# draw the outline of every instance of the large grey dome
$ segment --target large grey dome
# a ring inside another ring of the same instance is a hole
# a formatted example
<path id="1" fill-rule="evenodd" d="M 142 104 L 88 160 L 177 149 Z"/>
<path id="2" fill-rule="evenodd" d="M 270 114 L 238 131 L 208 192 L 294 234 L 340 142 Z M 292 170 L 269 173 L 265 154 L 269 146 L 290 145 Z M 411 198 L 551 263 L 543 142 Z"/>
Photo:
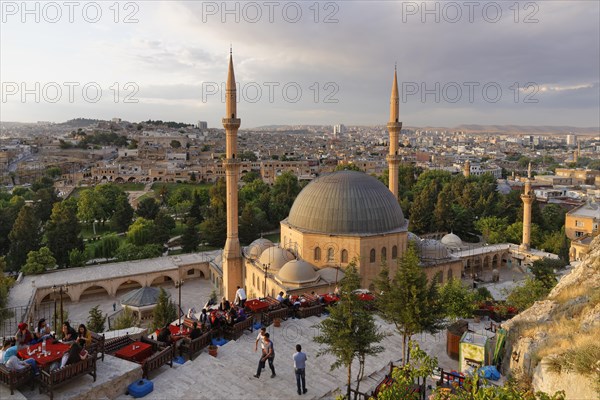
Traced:
<path id="1" fill-rule="evenodd" d="M 378 234 L 405 229 L 407 225 L 400 207 L 396 198 L 387 187 L 375 178 L 364 173 L 353 171 L 341 171 L 325 175 L 314 180 L 301 191 L 291 208 L 287 223 L 298 230 L 320 233 L 349 235 Z"/>

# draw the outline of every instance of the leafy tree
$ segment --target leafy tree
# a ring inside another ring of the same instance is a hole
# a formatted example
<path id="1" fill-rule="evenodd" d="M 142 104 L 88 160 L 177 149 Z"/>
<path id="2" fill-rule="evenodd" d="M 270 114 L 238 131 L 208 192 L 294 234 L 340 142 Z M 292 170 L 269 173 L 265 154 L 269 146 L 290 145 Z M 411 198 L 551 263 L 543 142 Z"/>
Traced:
<path id="1" fill-rule="evenodd" d="M 105 328 L 105 323 L 108 315 L 103 315 L 102 311 L 99 309 L 99 305 L 95 305 L 89 312 L 89 316 L 87 322 L 87 327 L 90 331 L 98 333 L 104 332 Z"/>
<path id="2" fill-rule="evenodd" d="M 297 178 L 293 173 L 286 171 L 277 177 L 271 191 L 271 199 L 269 213 L 270 221 L 277 223 L 287 217 L 290 209 L 294 201 L 301 189 Z"/>
<path id="3" fill-rule="evenodd" d="M 20 211 L 25 203 L 23 198 L 19 196 L 11 196 L 7 202 L 0 202 L 0 254 L 7 254 L 10 247 L 10 242 L 9 235 Z"/>
<path id="4" fill-rule="evenodd" d="M 181 148 L 181 142 L 177 140 L 172 140 L 170 143 L 170 145 L 171 147 L 176 149 Z"/>
<path id="5" fill-rule="evenodd" d="M 548 290 L 552 289 L 557 283 L 556 275 L 554 270 L 562 268 L 566 265 L 563 261 L 559 259 L 544 258 L 534 261 L 530 269 L 533 275 L 536 280 L 541 282 Z"/>
<path id="6" fill-rule="evenodd" d="M 26 275 L 36 274 L 44 272 L 48 269 L 54 267 L 56 264 L 56 260 L 53 256 L 50 250 L 46 247 L 42 247 L 37 251 L 30 251 L 27 256 L 27 260 L 26 264 L 22 267 L 21 271 Z"/>
<path id="7" fill-rule="evenodd" d="M 105 258 L 109 259 L 114 257 L 117 250 L 121 244 L 121 239 L 115 234 L 110 234 L 103 237 L 100 241 L 94 248 L 94 257 L 99 258 Z"/>
<path id="8" fill-rule="evenodd" d="M 440 300 L 444 307 L 446 316 L 453 320 L 460 318 L 470 318 L 473 314 L 475 307 L 475 293 L 463 285 L 461 279 L 451 279 L 440 287 Z"/>
<path id="9" fill-rule="evenodd" d="M 136 210 L 136 214 L 140 217 L 150 220 L 153 220 L 159 212 L 160 206 L 155 199 L 150 197 L 146 197 L 139 202 Z"/>
<path id="10" fill-rule="evenodd" d="M 403 337 L 403 364 L 408 362 L 410 353 L 407 344 L 413 335 L 422 332 L 435 333 L 443 328 L 443 309 L 439 299 L 439 294 L 436 277 L 428 284 L 426 275 L 420 265 L 419 257 L 415 246 L 411 243 L 403 256 L 398 261 L 398 267 L 395 276 L 390 279 L 389 274 L 389 269 L 384 265 L 375 283 L 377 290 L 380 294 L 377 298 L 378 309 L 385 320 L 394 324 L 397 330 Z"/>
<path id="11" fill-rule="evenodd" d="M 157 239 L 155 235 L 156 230 L 154 221 L 145 219 L 139 216 L 135 221 L 129 228 L 126 237 L 128 242 L 132 243 L 133 245 L 140 246 L 157 242 Z"/>
<path id="12" fill-rule="evenodd" d="M 436 205 L 434 211 L 434 221 L 435 230 L 440 231 L 444 231 L 449 230 L 449 228 L 452 224 L 453 216 L 452 204 L 454 199 L 451 190 L 450 185 L 447 185 L 438 195 Z"/>
<path id="13" fill-rule="evenodd" d="M 506 243 L 506 230 L 508 226 L 506 218 L 501 218 L 494 216 L 489 217 L 485 217 L 480 219 L 475 222 L 475 227 L 478 231 L 482 233 L 483 237 L 486 242 L 491 244 L 500 243 Z"/>
<path id="14" fill-rule="evenodd" d="M 411 341 L 409 344 L 412 357 L 411 362 L 399 367 L 396 367 L 392 372 L 393 383 L 389 386 L 385 387 L 378 393 L 377 400 L 395 400 L 399 399 L 408 400 L 421 400 L 420 393 L 413 392 L 415 380 L 419 380 L 423 381 L 432 375 L 433 371 L 437 368 L 438 362 L 436 358 L 428 356 L 423 350 L 421 350 L 416 342 Z"/>
<path id="15" fill-rule="evenodd" d="M 548 204 L 541 210 L 543 221 L 543 226 L 545 230 L 552 231 L 560 231 L 563 226 L 564 226 L 566 213 L 564 209 L 558 205 L 554 204 Z"/>
<path id="16" fill-rule="evenodd" d="M 531 278 L 527 278 L 522 286 L 518 286 L 513 289 L 512 290 L 507 297 L 507 303 L 515 307 L 520 310 L 525 310 L 535 303 L 535 301 L 544 299 L 548 294 L 550 290 L 541 281 Z"/>
<path id="17" fill-rule="evenodd" d="M 74 249 L 69 252 L 69 266 L 73 268 L 82 267 L 85 265 L 89 258 L 86 250 L 85 250 Z"/>
<path id="18" fill-rule="evenodd" d="M 199 233 L 197 229 L 197 221 L 193 218 L 188 218 L 186 224 L 186 228 L 182 236 L 182 248 L 185 253 L 192 252 L 196 251 L 200 243 L 200 238 Z"/>
<path id="19" fill-rule="evenodd" d="M 115 257 L 120 261 L 125 261 L 142 259 L 158 257 L 162 254 L 162 246 L 155 244 L 149 244 L 141 246 L 137 246 L 131 243 L 125 242 L 119 247 L 115 253 Z"/>
<path id="20" fill-rule="evenodd" d="M 77 216 L 77 205 L 76 201 L 66 200 L 65 201 L 54 204 L 51 217 L 46 226 L 46 239 L 48 247 L 54 255 L 59 266 L 63 267 L 69 265 L 69 253 L 75 249 L 82 250 L 84 247 L 83 241 L 80 235 L 81 228 Z"/>
<path id="21" fill-rule="evenodd" d="M 265 229 L 267 225 L 267 217 L 265 212 L 251 204 L 246 204 L 239 219 L 239 237 L 241 242 L 247 244 L 258 238 Z"/>
<path id="22" fill-rule="evenodd" d="M 226 238 L 227 223 L 225 211 L 218 211 L 210 215 L 200 224 L 202 236 L 210 246 L 217 247 L 221 247 L 224 245 Z"/>
<path id="23" fill-rule="evenodd" d="M 245 183 L 249 183 L 254 181 L 257 180 L 262 180 L 260 174 L 255 171 L 251 171 L 245 174 L 241 177 L 241 181 Z"/>
<path id="24" fill-rule="evenodd" d="M 4 257 L 0 257 L 0 322 L 2 322 L 7 318 L 12 317 L 12 313 L 6 308 L 8 304 L 8 294 L 10 289 L 14 283 L 14 279 L 5 275 L 4 272 L 6 268 L 6 263 Z"/>
<path id="25" fill-rule="evenodd" d="M 360 172 L 364 172 L 364 171 L 360 169 L 357 165 L 351 162 L 349 163 L 345 163 L 336 165 L 334 171 L 342 171 L 347 170 Z"/>
<path id="26" fill-rule="evenodd" d="M 175 305 L 171 301 L 166 291 L 161 287 L 157 303 L 153 311 L 153 324 L 152 322 L 153 329 L 159 329 L 177 319 L 177 310 Z"/>
<path id="27" fill-rule="evenodd" d="M 417 194 L 414 201 L 411 206 L 410 211 L 410 230 L 417 234 L 430 232 L 434 230 L 433 222 L 434 222 L 433 212 L 437 197 L 437 193 L 435 185 L 429 185 Z"/>
<path id="28" fill-rule="evenodd" d="M 41 241 L 41 232 L 39 219 L 35 216 L 35 211 L 32 207 L 24 206 L 20 210 L 11 230 L 9 234 L 10 245 L 7 259 L 10 270 L 15 271 L 19 270 L 26 262 L 28 253 L 39 249 Z"/>
<path id="29" fill-rule="evenodd" d="M 523 222 L 519 221 L 508 226 L 506 230 L 506 237 L 509 242 L 516 244 L 522 243 Z M 538 225 L 532 222 L 531 227 L 531 232 L 530 239 L 532 247 L 538 247 L 541 242 L 541 233 Z"/>
<path id="30" fill-rule="evenodd" d="M 35 202 L 35 208 L 36 214 L 39 220 L 44 223 L 50 219 L 52 211 L 54 204 L 58 201 L 58 197 L 54 188 L 42 188 L 35 193 L 33 198 Z"/>
<path id="31" fill-rule="evenodd" d="M 117 197 L 115 206 L 115 210 L 111 218 L 110 223 L 111 229 L 117 232 L 125 232 L 131 224 L 134 212 L 133 208 L 132 208 L 126 195 L 122 195 Z"/>
<path id="32" fill-rule="evenodd" d="M 136 326 L 137 324 L 136 318 L 134 317 L 133 313 L 129 307 L 124 307 L 120 315 L 116 318 L 112 327 L 113 330 L 117 330 L 130 328 Z"/>
<path id="33" fill-rule="evenodd" d="M 78 213 L 77 215 L 80 220 L 86 223 L 92 223 L 95 221 L 102 221 L 109 217 L 105 213 L 104 199 L 97 195 L 96 191 L 92 189 L 86 189 L 80 193 L 78 200 Z"/>
<path id="34" fill-rule="evenodd" d="M 189 211 L 189 217 L 196 219 L 200 224 L 204 218 L 205 206 L 206 202 L 205 204 L 198 190 L 193 192 L 192 201 Z"/>
<path id="35" fill-rule="evenodd" d="M 331 365 L 331 370 L 341 367 L 347 367 L 347 398 L 350 399 L 352 376 L 352 363 L 356 358 L 359 362 L 359 371 L 357 375 L 357 383 L 356 390 L 359 390 L 360 382 L 363 376 L 365 359 L 368 356 L 374 356 L 382 352 L 384 348 L 377 345 L 385 337 L 384 333 L 379 332 L 374 320 L 373 314 L 364 308 L 364 303 L 353 293 L 360 288 L 360 277 L 353 262 L 345 269 L 345 275 L 340 282 L 340 300 L 336 306 L 331 309 L 329 317 L 318 324 L 320 334 L 314 338 L 315 342 L 325 346 L 316 355 L 331 354 L 335 357 L 335 362 Z"/>
<path id="36" fill-rule="evenodd" d="M 175 220 L 162 208 L 157 215 L 154 221 L 155 234 L 155 243 L 160 244 L 166 243 L 170 238 L 171 233 L 176 226 Z"/>

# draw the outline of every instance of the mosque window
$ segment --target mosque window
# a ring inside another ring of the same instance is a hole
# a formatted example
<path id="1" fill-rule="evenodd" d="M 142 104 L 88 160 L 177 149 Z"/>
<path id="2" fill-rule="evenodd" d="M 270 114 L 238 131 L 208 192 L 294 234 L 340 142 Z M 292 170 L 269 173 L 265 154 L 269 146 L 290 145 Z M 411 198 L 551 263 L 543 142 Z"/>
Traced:
<path id="1" fill-rule="evenodd" d="M 314 260 L 316 261 L 320 261 L 321 257 L 321 249 L 318 247 L 316 247 L 314 251 Z"/>
<path id="2" fill-rule="evenodd" d="M 452 269 L 449 269 L 447 272 L 447 281 L 449 281 L 453 279 L 453 273 Z"/>
<path id="3" fill-rule="evenodd" d="M 376 261 L 376 253 L 375 249 L 371 249 L 370 254 L 370 262 L 373 263 Z"/>
<path id="4" fill-rule="evenodd" d="M 382 261 L 386 261 L 387 259 L 387 251 L 386 247 L 383 247 L 381 250 L 381 259 Z"/>
<path id="5" fill-rule="evenodd" d="M 334 260 L 334 249 L 332 248 L 328 248 L 327 255 L 327 261 L 329 262 L 333 262 Z"/>
<path id="6" fill-rule="evenodd" d="M 398 249 L 396 245 L 395 244 L 392 248 L 392 259 L 397 259 L 398 255 Z"/>
<path id="7" fill-rule="evenodd" d="M 345 249 L 343 249 L 341 253 L 341 262 L 343 263 L 347 263 L 348 261 L 348 251 Z"/>

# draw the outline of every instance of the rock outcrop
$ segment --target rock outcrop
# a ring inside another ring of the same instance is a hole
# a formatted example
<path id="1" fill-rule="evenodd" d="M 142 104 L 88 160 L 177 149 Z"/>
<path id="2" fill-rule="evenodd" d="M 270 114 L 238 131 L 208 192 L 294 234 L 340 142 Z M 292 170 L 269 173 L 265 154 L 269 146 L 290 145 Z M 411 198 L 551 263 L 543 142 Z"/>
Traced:
<path id="1" fill-rule="evenodd" d="M 545 300 L 537 302 L 531 307 L 504 324 L 509 333 L 504 361 L 504 372 L 516 375 L 524 374 L 530 378 L 534 390 L 551 394 L 561 390 L 565 392 L 567 399 L 597 399 L 600 395 L 600 311 L 600 237 L 596 237 L 591 244 L 591 250 L 587 257 L 568 274 L 563 277 Z"/>

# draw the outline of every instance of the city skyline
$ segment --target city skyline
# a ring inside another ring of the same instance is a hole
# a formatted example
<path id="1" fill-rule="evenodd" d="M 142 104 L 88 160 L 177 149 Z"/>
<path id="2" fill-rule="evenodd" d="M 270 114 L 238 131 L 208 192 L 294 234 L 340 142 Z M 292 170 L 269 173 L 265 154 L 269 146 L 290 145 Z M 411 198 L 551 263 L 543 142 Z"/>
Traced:
<path id="1" fill-rule="evenodd" d="M 3 90 L 1 120 L 6 121 L 33 122 L 41 120 L 59 122 L 78 117 L 105 119 L 117 117 L 132 121 L 159 119 L 194 123 L 201 119 L 218 128 L 224 104 L 225 77 L 221 68 L 233 44 L 241 109 L 245 116 L 241 129 L 267 125 L 315 125 L 341 123 L 349 125 L 385 125 L 389 82 L 397 62 L 400 97 L 400 119 L 407 126 L 454 126 L 464 124 L 552 125 L 591 127 L 600 126 L 600 84 L 598 4 L 586 2 L 525 2 L 515 8 L 513 3 L 477 2 L 471 9 L 463 3 L 428 3 L 425 10 L 420 2 L 334 3 L 232 3 L 208 2 L 198 3 L 130 2 L 114 7 L 99 2 L 100 15 L 88 1 L 69 11 L 61 2 L 56 10 L 39 5 L 26 14 L 19 3 L 2 3 L 2 57 L 0 63 Z M 94 97 L 96 86 L 102 88 L 102 95 Z M 81 88 L 88 87 L 87 100 Z"/>

